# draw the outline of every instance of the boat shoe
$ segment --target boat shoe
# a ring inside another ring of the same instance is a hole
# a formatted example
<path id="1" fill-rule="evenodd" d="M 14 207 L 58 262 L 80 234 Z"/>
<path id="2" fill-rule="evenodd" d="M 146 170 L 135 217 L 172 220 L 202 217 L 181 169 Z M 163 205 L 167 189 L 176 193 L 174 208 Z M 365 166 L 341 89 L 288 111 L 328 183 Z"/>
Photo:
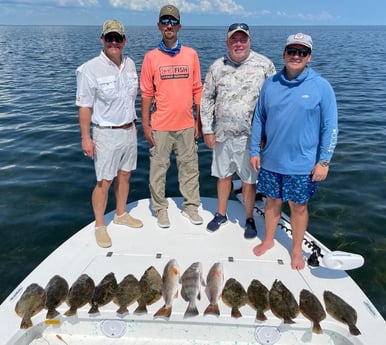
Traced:
<path id="1" fill-rule="evenodd" d="M 257 231 L 254 219 L 252 218 L 248 218 L 247 220 L 246 218 L 244 237 L 246 239 L 252 239 L 256 237 L 257 235 Z"/>
<path id="2" fill-rule="evenodd" d="M 203 223 L 203 218 L 199 215 L 197 210 L 193 209 L 186 209 L 182 211 L 182 215 L 190 220 L 191 223 L 195 225 L 199 225 Z"/>
<path id="3" fill-rule="evenodd" d="M 100 226 L 95 228 L 95 235 L 96 241 L 99 246 L 103 248 L 106 248 L 111 247 L 112 244 L 111 239 L 107 231 L 107 230 L 106 226 Z"/>
<path id="4" fill-rule="evenodd" d="M 122 225 L 123 225 L 134 228 L 139 228 L 143 226 L 143 225 L 142 221 L 131 216 L 126 212 L 123 215 L 119 216 L 116 214 L 115 213 L 113 221 L 115 224 Z"/>
<path id="5" fill-rule="evenodd" d="M 170 226 L 170 221 L 168 215 L 167 209 L 162 209 L 157 212 L 157 223 L 159 227 L 164 228 L 169 228 Z"/>

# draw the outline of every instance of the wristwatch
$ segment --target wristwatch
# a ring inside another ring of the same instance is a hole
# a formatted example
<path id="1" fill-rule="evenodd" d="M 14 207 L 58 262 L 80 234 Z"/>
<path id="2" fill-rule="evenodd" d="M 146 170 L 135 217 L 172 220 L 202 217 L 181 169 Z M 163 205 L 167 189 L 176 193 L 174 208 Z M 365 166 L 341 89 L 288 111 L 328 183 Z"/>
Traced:
<path id="1" fill-rule="evenodd" d="M 322 159 L 317 162 L 323 167 L 328 167 L 330 163 L 328 160 Z"/>

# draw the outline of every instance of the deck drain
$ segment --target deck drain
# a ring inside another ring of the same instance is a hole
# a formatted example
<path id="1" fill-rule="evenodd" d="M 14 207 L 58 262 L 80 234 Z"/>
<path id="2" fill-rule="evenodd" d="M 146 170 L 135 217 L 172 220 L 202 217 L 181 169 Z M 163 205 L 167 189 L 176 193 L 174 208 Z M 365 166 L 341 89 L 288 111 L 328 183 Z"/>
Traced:
<path id="1" fill-rule="evenodd" d="M 124 321 L 118 320 L 103 320 L 101 324 L 101 330 L 104 335 L 110 338 L 119 338 L 123 336 L 126 331 L 126 324 Z"/>
<path id="2" fill-rule="evenodd" d="M 266 345 L 272 345 L 276 343 L 280 338 L 281 335 L 279 330 L 275 327 L 270 327 L 264 326 L 262 327 L 257 327 L 255 331 L 255 337 L 259 344 Z"/>

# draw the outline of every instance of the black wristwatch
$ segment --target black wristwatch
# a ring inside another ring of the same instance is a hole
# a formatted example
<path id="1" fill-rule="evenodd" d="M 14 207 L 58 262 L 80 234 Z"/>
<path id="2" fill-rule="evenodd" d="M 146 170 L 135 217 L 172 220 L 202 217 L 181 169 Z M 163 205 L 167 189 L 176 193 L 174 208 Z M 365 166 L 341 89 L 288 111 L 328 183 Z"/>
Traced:
<path id="1" fill-rule="evenodd" d="M 317 162 L 323 167 L 328 167 L 330 163 L 328 160 L 322 159 Z"/>

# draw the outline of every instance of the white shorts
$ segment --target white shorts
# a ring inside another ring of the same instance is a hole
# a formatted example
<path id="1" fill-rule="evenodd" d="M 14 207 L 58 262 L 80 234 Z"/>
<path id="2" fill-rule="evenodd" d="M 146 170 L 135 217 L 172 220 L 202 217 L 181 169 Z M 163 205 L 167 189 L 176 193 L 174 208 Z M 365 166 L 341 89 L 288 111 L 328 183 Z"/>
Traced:
<path id="1" fill-rule="evenodd" d="M 116 177 L 119 170 L 126 171 L 128 172 L 136 169 L 137 161 L 137 131 L 135 126 L 128 129 L 114 129 L 93 127 L 93 140 L 96 146 L 96 153 L 94 157 L 94 162 L 97 181 L 106 180 L 112 180 Z"/>
<path id="2" fill-rule="evenodd" d="M 242 137 L 228 138 L 223 142 L 216 142 L 213 152 L 213 156 L 211 170 L 212 176 L 220 178 L 225 178 L 231 176 L 236 173 L 243 182 L 250 184 L 255 184 L 257 180 L 257 172 L 251 169 L 249 159 L 250 159 L 249 150 L 249 144 L 250 142 L 249 137 L 241 136 Z"/>

